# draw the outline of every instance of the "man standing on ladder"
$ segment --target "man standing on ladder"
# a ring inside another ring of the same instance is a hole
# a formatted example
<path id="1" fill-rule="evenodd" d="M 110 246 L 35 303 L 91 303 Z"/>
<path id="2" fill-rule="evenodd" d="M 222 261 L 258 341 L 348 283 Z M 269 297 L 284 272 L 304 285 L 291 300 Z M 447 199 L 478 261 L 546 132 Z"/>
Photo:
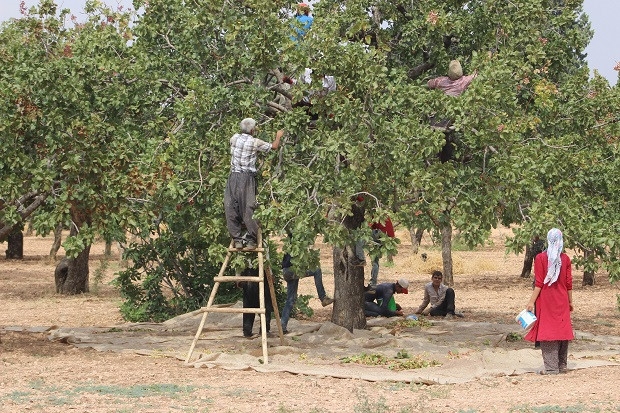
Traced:
<path id="1" fill-rule="evenodd" d="M 240 133 L 236 133 L 230 140 L 231 150 L 231 171 L 227 183 L 224 196 L 224 203 L 227 227 L 233 241 L 234 248 L 256 249 L 257 245 L 258 222 L 253 219 L 253 213 L 257 206 L 256 197 L 257 190 L 256 181 L 256 161 L 258 152 L 266 152 L 279 147 L 281 138 L 284 134 L 284 130 L 278 130 L 275 139 L 272 143 L 266 142 L 254 137 L 257 131 L 256 122 L 253 118 L 245 118 L 240 123 Z M 245 226 L 247 233 L 243 235 L 243 226 Z"/>

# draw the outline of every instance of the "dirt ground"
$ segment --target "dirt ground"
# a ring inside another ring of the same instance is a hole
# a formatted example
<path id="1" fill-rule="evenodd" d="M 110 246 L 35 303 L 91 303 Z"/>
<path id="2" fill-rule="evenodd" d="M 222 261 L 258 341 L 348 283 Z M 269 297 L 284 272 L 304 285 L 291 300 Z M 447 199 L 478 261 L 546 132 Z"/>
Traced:
<path id="1" fill-rule="evenodd" d="M 0 260 L 0 412 L 42 411 L 49 412 L 270 412 L 572 412 L 620 412 L 620 366 L 614 365 L 576 369 L 559 376 L 544 376 L 533 373 L 513 375 L 486 375 L 464 383 L 431 385 L 413 382 L 377 381 L 286 373 L 261 373 L 251 369 L 237 370 L 190 368 L 176 358 L 127 352 L 104 352 L 49 340 L 48 330 L 63 327 L 114 327 L 124 324 L 118 309 L 121 298 L 110 282 L 120 267 L 117 254 L 107 268 L 102 272 L 103 245 L 95 245 L 91 251 L 91 293 L 66 298 L 55 293 L 53 276 L 54 264 L 46 258 L 53 239 L 25 237 L 25 260 Z M 448 323 L 469 322 L 515 324 L 514 317 L 525 306 L 531 291 L 531 280 L 520 279 L 523 256 L 505 256 L 503 240 L 509 229 L 494 231 L 493 244 L 475 251 L 454 251 L 457 308 L 466 316 Z M 581 287 L 581 271 L 574 269 L 574 303 L 573 323 L 576 331 L 601 337 L 620 337 L 620 314 L 617 309 L 618 285 L 609 284 L 604 274 L 597 274 L 597 286 Z M 392 265 L 383 259 L 378 282 L 389 282 L 405 276 L 410 280 L 410 294 L 397 296 L 407 315 L 413 312 L 422 298 L 422 285 L 430 279 L 430 271 L 440 268 L 440 252 L 425 238 L 421 250 L 429 256 L 425 262 L 412 253 L 407 232 L 398 231 L 402 243 Z M 325 285 L 329 294 L 333 293 L 333 274 L 329 247 L 322 246 L 322 264 Z M 330 320 L 331 307 L 323 308 L 315 297 L 309 302 L 315 312 L 310 321 L 321 322 Z M 301 280 L 299 293 L 316 296 L 312 280 Z M 570 345 L 572 349 L 587 348 L 590 341 L 581 337 Z M 610 364 L 620 363 L 620 353 L 609 357 Z M 365 269 L 368 280 L 370 269 L 368 264 Z"/>

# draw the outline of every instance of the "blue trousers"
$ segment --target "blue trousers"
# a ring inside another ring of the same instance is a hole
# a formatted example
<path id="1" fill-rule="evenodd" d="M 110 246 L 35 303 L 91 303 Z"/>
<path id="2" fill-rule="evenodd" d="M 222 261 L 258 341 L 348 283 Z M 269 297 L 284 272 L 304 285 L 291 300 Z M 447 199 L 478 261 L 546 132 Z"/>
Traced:
<path id="1" fill-rule="evenodd" d="M 298 298 L 298 292 L 299 278 L 290 278 L 287 276 L 287 298 L 281 316 L 281 325 L 283 330 L 287 330 L 287 326 L 291 312 Z M 317 292 L 318 298 L 322 301 L 326 296 L 326 294 L 322 279 L 322 272 L 320 268 L 311 271 L 307 271 L 307 276 L 313 276 Z M 291 268 L 285 268 L 283 272 L 289 271 L 288 275 L 291 276 Z"/>

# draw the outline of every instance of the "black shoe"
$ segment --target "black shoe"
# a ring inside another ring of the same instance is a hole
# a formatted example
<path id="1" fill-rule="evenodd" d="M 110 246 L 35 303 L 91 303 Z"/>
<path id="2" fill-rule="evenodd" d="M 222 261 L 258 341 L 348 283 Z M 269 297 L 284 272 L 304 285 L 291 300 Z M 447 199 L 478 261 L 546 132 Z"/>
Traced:
<path id="1" fill-rule="evenodd" d="M 250 241 L 252 240 L 248 241 L 247 241 L 246 245 L 246 249 L 256 249 L 258 245 L 257 244 L 255 241 Z"/>

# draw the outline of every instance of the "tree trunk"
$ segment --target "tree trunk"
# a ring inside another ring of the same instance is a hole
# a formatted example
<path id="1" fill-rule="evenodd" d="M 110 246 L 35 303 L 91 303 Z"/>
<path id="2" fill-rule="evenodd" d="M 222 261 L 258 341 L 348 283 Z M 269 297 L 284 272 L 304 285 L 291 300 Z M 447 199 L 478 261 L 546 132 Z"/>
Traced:
<path id="1" fill-rule="evenodd" d="M 110 241 L 106 241 L 105 244 L 104 256 L 106 257 L 110 257 L 112 254 L 112 242 Z"/>
<path id="2" fill-rule="evenodd" d="M 411 227 L 409 230 L 411 240 L 412 248 L 414 254 L 418 254 L 424 230 L 422 229 L 416 229 L 415 227 Z"/>
<path id="3" fill-rule="evenodd" d="M 531 276 L 532 266 L 534 258 L 534 256 L 532 248 L 530 244 L 526 245 L 525 256 L 522 270 L 521 275 L 522 278 L 530 278 Z"/>
<path id="4" fill-rule="evenodd" d="M 441 229 L 442 245 L 443 278 L 444 283 L 448 286 L 454 286 L 453 273 L 453 264 L 451 252 L 452 230 L 452 225 L 448 222 L 446 223 L 442 223 Z"/>
<path id="5" fill-rule="evenodd" d="M 64 257 L 58 264 L 55 269 L 55 278 L 56 292 L 61 294 L 62 288 L 67 278 L 68 268 L 68 258 Z"/>
<path id="6" fill-rule="evenodd" d="M 23 225 L 19 224 L 14 226 L 12 231 L 8 234 L 7 241 L 8 246 L 6 252 L 6 259 L 23 259 L 23 239 L 22 226 Z"/>
<path id="7" fill-rule="evenodd" d="M 582 286 L 593 286 L 595 283 L 595 276 L 593 271 L 584 271 L 583 275 Z M 584 261 L 587 263 L 590 259 L 592 252 L 590 251 L 584 251 Z"/>
<path id="8" fill-rule="evenodd" d="M 544 251 L 544 241 L 540 240 L 539 236 L 535 236 L 532 240 L 531 244 L 526 246 L 525 256 L 524 261 L 523 267 L 521 275 L 522 278 L 530 278 L 531 276 L 532 265 L 535 258 L 538 254 Z"/>
<path id="9" fill-rule="evenodd" d="M 364 299 L 364 266 L 354 266 L 352 262 L 356 259 L 354 251 L 356 240 L 353 240 L 346 248 L 338 248 L 334 247 L 333 254 L 334 280 L 334 304 L 332 314 L 332 322 L 347 329 L 352 332 L 355 329 L 366 329 L 366 320 L 363 309 Z M 353 202 L 352 207 L 353 214 L 345 217 L 342 221 L 344 226 L 349 230 L 360 228 L 364 221 L 365 208 L 356 202 Z"/>
<path id="10" fill-rule="evenodd" d="M 62 234 L 63 224 L 59 223 L 54 230 L 54 241 L 50 250 L 50 255 L 49 253 L 50 258 L 55 259 L 56 259 L 57 252 L 59 251 L 62 241 Z"/>
<path id="11" fill-rule="evenodd" d="M 584 271 L 582 285 L 585 286 L 593 286 L 595 283 L 595 276 L 593 271 Z"/>
<path id="12" fill-rule="evenodd" d="M 89 254 L 91 246 L 90 245 L 80 252 L 76 258 L 68 258 L 68 265 L 66 278 L 62 284 L 57 286 L 57 291 L 62 294 L 67 295 L 74 295 L 89 292 Z"/>
<path id="13" fill-rule="evenodd" d="M 68 258 L 67 276 L 63 283 L 59 287 L 57 284 L 57 289 L 59 293 L 67 295 L 74 295 L 89 292 L 89 256 L 91 245 L 87 245 L 75 258 Z M 84 217 L 78 212 L 72 211 L 72 216 L 73 222 L 71 225 L 70 236 L 74 236 L 78 234 L 78 227 L 82 227 L 83 224 L 88 224 L 90 220 L 87 216 L 83 219 L 75 219 Z"/>
<path id="14" fill-rule="evenodd" d="M 27 224 L 25 230 L 25 236 L 32 236 L 34 232 L 33 224 L 32 223 L 32 219 L 27 220 Z"/>
<path id="15" fill-rule="evenodd" d="M 351 247 L 343 248 L 333 247 L 333 258 L 334 280 L 335 288 L 334 301 L 331 321 L 336 324 L 345 328 L 352 332 L 355 329 L 366 329 L 366 318 L 363 311 L 364 297 L 364 267 L 351 265 L 351 259 L 354 255 Z"/>

